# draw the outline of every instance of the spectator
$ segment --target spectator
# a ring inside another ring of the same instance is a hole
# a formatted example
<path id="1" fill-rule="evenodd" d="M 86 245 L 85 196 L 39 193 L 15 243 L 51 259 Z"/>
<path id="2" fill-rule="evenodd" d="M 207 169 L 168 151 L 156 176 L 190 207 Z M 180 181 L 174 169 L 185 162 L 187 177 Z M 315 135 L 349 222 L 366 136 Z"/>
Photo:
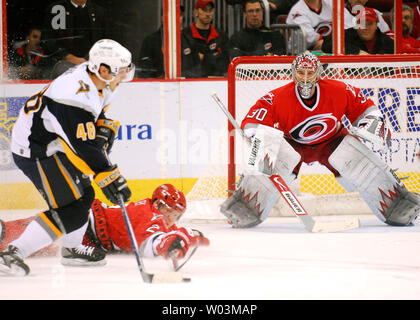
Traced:
<path id="1" fill-rule="evenodd" d="M 60 0 L 50 5 L 46 13 L 45 28 L 49 54 L 50 53 L 56 54 L 59 61 L 53 69 L 51 77 L 55 78 L 69 68 L 87 61 L 89 50 L 95 42 L 101 39 L 108 38 L 107 31 L 107 27 L 110 23 L 109 17 L 106 18 L 105 9 L 90 0 Z"/>
<path id="2" fill-rule="evenodd" d="M 197 0 L 195 5 L 194 14 L 197 20 L 182 31 L 181 40 L 181 62 L 182 76 L 189 78 L 197 78 L 213 76 L 224 76 L 227 72 L 228 61 L 227 46 L 228 39 L 225 34 L 217 30 L 211 23 L 214 16 L 214 0 Z"/>
<path id="3" fill-rule="evenodd" d="M 347 0 L 345 4 L 345 7 L 353 17 L 356 17 L 360 10 L 361 9 L 365 6 L 368 1 L 369 0 Z M 376 9 L 373 9 L 376 13 L 378 17 L 378 29 L 383 33 L 390 31 L 390 27 L 384 19 L 381 12 Z"/>
<path id="4" fill-rule="evenodd" d="M 415 39 L 418 40 L 420 40 L 420 0 L 418 1 L 418 5 L 413 9 L 414 13 L 413 24 L 413 29 L 410 35 Z"/>
<path id="5" fill-rule="evenodd" d="M 402 53 L 420 53 L 420 41 L 413 38 L 410 34 L 413 28 L 413 22 L 414 14 L 413 10 L 410 6 L 403 4 L 402 7 L 402 33 L 403 37 L 402 42 Z M 394 30 L 395 30 L 394 22 L 393 23 L 393 29 L 386 33 L 394 40 L 395 36 Z M 391 21 L 395 21 L 394 20 L 395 9 L 394 11 L 394 7 L 391 11 Z"/>
<path id="6" fill-rule="evenodd" d="M 357 26 L 354 28 L 345 29 L 345 54 L 365 55 L 368 54 L 394 54 L 394 42 L 390 37 L 383 33 L 377 28 L 378 16 L 372 8 L 364 7 L 357 16 Z M 322 51 L 326 53 L 332 53 L 332 36 L 327 36 L 322 46 Z"/>
<path id="7" fill-rule="evenodd" d="M 276 23 L 278 14 L 279 15 L 286 14 L 288 14 L 293 5 L 299 0 L 268 0 L 268 1 L 270 8 L 270 17 L 271 23 Z M 231 5 L 240 4 L 244 5 L 246 1 L 244 0 L 226 0 L 227 3 Z"/>
<path id="8" fill-rule="evenodd" d="M 162 41 L 163 31 L 162 24 L 159 29 L 153 33 L 145 37 L 142 44 L 140 52 L 138 65 L 139 69 L 138 76 L 140 78 L 162 78 L 165 76 L 164 65 L 164 55 L 163 57 L 164 49 Z M 182 26 L 184 11 L 184 6 L 180 5 L 180 25 Z M 161 17 L 162 21 L 163 23 L 163 17 Z"/>
<path id="9" fill-rule="evenodd" d="M 41 29 L 37 27 L 33 27 L 28 32 L 23 42 L 20 41 L 15 43 L 19 46 L 17 48 L 13 47 L 8 56 L 9 76 L 12 79 L 20 79 L 24 80 L 37 79 L 43 79 L 47 78 L 47 75 L 53 62 L 47 57 L 43 48 L 41 48 Z"/>
<path id="10" fill-rule="evenodd" d="M 259 0 L 246 0 L 244 10 L 245 28 L 233 34 L 229 41 L 229 54 L 231 59 L 241 56 L 261 56 L 284 55 L 286 52 L 285 40 L 280 32 L 270 30 L 264 26 L 263 19 L 263 9 Z"/>
<path id="11" fill-rule="evenodd" d="M 332 34 L 332 25 L 333 17 L 332 13 L 333 11 L 332 0 L 299 0 L 291 9 L 286 20 L 286 24 L 294 24 L 301 25 L 306 32 L 307 48 L 313 50 L 320 50 L 323 42 L 323 38 Z M 353 26 L 353 18 L 349 12 L 346 9 L 344 13 L 345 19 L 344 26 L 346 29 Z"/>

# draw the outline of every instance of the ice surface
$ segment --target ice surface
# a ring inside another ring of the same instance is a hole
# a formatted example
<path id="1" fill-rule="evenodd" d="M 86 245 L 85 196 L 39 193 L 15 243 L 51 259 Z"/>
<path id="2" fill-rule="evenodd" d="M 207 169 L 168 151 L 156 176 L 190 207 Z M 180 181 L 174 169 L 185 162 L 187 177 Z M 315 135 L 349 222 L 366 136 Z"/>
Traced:
<path id="1" fill-rule="evenodd" d="M 180 271 L 193 280 L 189 283 L 165 284 L 145 284 L 140 276 L 134 255 L 126 254 L 108 255 L 106 267 L 65 267 L 60 264 L 60 257 L 27 258 L 32 273 L 26 277 L 0 277 L 0 300 L 11 299 L 78 299 L 195 300 L 228 300 L 321 299 L 420 299 L 420 222 L 410 227 L 393 227 L 385 225 L 372 215 L 360 216 L 361 225 L 359 229 L 336 233 L 307 233 L 296 217 L 270 218 L 258 227 L 251 229 L 233 229 L 223 222 L 211 223 L 195 223 L 191 226 L 200 230 L 211 240 L 210 247 L 200 247 L 194 256 Z M 159 259 L 144 259 L 147 271 L 151 273 L 172 271 L 169 261 Z M 316 219 L 344 219 L 343 215 L 331 217 L 316 217 Z"/>

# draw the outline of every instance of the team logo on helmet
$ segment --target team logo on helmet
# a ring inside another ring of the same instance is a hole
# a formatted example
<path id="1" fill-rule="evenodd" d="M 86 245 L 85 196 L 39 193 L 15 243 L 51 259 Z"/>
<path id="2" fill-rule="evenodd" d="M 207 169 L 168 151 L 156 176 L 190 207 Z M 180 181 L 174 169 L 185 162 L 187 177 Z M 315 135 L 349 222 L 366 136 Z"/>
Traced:
<path id="1" fill-rule="evenodd" d="M 320 63 L 318 58 L 314 55 L 311 53 L 303 53 L 305 54 L 298 55 L 295 60 L 293 64 L 295 70 L 305 69 L 306 70 L 312 70 L 316 71 L 318 68 Z"/>

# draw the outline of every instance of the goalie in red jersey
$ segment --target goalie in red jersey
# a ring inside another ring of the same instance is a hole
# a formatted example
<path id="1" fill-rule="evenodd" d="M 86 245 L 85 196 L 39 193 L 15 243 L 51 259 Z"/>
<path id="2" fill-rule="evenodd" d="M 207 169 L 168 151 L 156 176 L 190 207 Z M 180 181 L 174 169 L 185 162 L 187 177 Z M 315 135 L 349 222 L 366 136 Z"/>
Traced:
<path id="1" fill-rule="evenodd" d="M 360 137 L 375 144 L 375 149 L 384 150 L 390 146 L 390 133 L 381 112 L 370 99 L 366 98 L 361 90 L 343 82 L 320 77 L 323 68 L 317 56 L 308 51 L 297 56 L 291 65 L 292 82 L 271 91 L 257 101 L 250 109 L 240 125 L 244 133 L 252 142 L 247 171 L 243 173 L 237 190 L 221 206 L 222 213 L 226 215 L 234 227 L 252 227 L 262 222 L 268 216 L 278 197 L 278 191 L 268 178 L 272 175 L 280 175 L 288 184 L 296 178 L 303 163 L 309 164 L 318 162 L 330 170 L 335 176 L 338 182 L 348 191 L 357 191 L 378 218 L 389 225 L 403 226 L 411 224 L 420 213 L 420 196 L 407 190 L 403 183 L 389 167 L 362 142 Z M 344 125 L 344 115 L 352 125 L 349 133 Z"/>
<path id="2" fill-rule="evenodd" d="M 184 257 L 191 246 L 209 245 L 209 241 L 200 231 L 184 227 L 178 227 L 176 223 L 186 210 L 186 200 L 183 193 L 170 184 L 163 184 L 154 191 L 151 199 L 147 198 L 136 202 L 130 202 L 126 206 L 141 253 L 144 257 L 154 257 L 161 256 L 165 258 L 180 259 Z M 62 248 L 62 264 L 67 265 L 105 265 L 105 253 L 116 252 L 132 252 L 132 247 L 121 210 L 117 205 L 109 207 L 96 198 L 91 207 L 88 226 L 85 233 L 82 244 L 78 247 L 79 256 L 66 255 L 66 248 Z M 24 219 L 9 221 L 0 221 L 1 228 L 0 233 L 0 250 L 5 248 L 10 242 L 19 237 L 29 222 L 36 217 L 31 217 Z M 47 254 L 56 253 L 52 247 L 47 247 L 37 254 Z"/>

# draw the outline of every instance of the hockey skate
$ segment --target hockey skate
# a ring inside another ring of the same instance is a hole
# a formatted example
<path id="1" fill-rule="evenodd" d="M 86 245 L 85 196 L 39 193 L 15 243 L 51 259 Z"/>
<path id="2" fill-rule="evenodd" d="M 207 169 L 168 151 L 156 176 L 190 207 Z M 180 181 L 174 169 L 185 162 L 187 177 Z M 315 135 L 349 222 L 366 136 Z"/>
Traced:
<path id="1" fill-rule="evenodd" d="M 17 276 L 24 276 L 30 273 L 30 269 L 27 264 L 25 264 L 20 254 L 19 253 L 19 249 L 13 245 L 9 245 L 6 251 L 0 252 L 0 274 L 2 273 L 6 275 Z"/>
<path id="2" fill-rule="evenodd" d="M 96 247 L 80 244 L 80 245 L 74 248 L 67 248 L 63 247 L 61 251 L 62 256 L 61 263 L 66 266 L 102 266 L 106 264 L 105 256 L 106 256 L 105 252 L 101 249 Z"/>

